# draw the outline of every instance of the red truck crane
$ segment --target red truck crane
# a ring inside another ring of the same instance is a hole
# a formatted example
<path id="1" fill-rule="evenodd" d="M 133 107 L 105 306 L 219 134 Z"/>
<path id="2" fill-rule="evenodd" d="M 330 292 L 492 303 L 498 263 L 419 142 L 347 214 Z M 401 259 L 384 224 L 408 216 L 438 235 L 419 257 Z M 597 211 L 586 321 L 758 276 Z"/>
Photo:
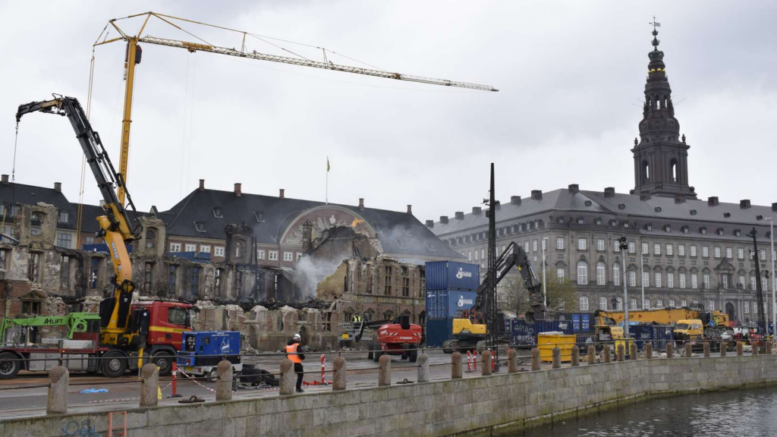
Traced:
<path id="1" fill-rule="evenodd" d="M 98 235 L 104 239 L 109 249 L 115 275 L 112 279 L 114 293 L 99 304 L 100 325 L 87 331 L 74 333 L 72 339 L 61 340 L 59 345 L 0 344 L 0 379 L 14 378 L 20 370 L 47 370 L 58 364 L 59 359 L 70 369 L 104 374 L 111 377 L 121 376 L 129 369 L 137 369 L 141 358 L 148 358 L 159 367 L 161 376 L 169 374 L 178 351 L 182 348 L 182 332 L 191 330 L 191 305 L 177 302 L 133 302 L 133 293 L 136 287 L 132 280 L 132 268 L 127 247 L 143 232 L 140 224 L 131 222 L 126 208 L 117 196 L 116 189 L 122 189 L 126 194 L 127 206 L 136 211 L 131 196 L 127 193 L 123 178 L 114 168 L 97 132 L 93 130 L 86 115 L 77 99 L 54 94 L 54 99 L 21 105 L 16 115 L 17 125 L 25 114 L 39 112 L 64 116 L 70 121 L 105 202 L 105 215 L 96 218 L 101 226 Z"/>
<path id="2" fill-rule="evenodd" d="M 409 316 L 405 315 L 393 320 L 371 321 L 363 321 L 359 323 L 358 332 L 354 339 L 358 343 L 362 338 L 366 327 L 375 330 L 369 346 L 368 359 L 378 362 L 381 355 L 398 355 L 403 359 L 408 359 L 412 362 L 416 362 L 419 348 L 422 341 L 422 330 L 421 326 L 410 323 Z"/>

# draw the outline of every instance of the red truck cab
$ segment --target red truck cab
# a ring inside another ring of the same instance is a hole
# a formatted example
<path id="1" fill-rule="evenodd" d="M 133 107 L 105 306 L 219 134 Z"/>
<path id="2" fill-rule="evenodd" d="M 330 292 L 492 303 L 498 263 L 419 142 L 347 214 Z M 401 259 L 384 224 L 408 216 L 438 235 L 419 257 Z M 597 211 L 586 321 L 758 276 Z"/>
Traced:
<path id="1" fill-rule="evenodd" d="M 164 376 L 170 374 L 172 370 L 172 363 L 176 360 L 178 351 L 183 350 L 183 332 L 192 330 L 190 312 L 193 305 L 177 302 L 155 301 L 141 301 L 132 305 L 132 315 L 131 320 L 138 320 L 136 328 L 139 333 L 145 332 L 144 356 L 150 357 L 153 363 L 160 367 L 160 375 Z"/>

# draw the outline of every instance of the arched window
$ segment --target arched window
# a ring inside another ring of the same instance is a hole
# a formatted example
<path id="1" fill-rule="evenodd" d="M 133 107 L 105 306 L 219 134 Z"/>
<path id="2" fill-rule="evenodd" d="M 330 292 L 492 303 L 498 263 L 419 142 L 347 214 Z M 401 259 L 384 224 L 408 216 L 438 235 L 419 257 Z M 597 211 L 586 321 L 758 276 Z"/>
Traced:
<path id="1" fill-rule="evenodd" d="M 237 242 L 236 245 L 235 253 L 235 257 L 240 257 L 242 252 L 242 242 Z"/>
<path id="2" fill-rule="evenodd" d="M 647 160 L 643 160 L 641 166 L 641 178 L 643 183 L 648 183 L 650 179 L 650 173 L 649 164 Z"/>
<path id="3" fill-rule="evenodd" d="M 599 300 L 599 309 L 602 310 L 607 310 L 607 298 L 605 297 L 600 297 Z"/>
<path id="4" fill-rule="evenodd" d="M 670 174 L 673 182 L 678 182 L 679 180 L 678 163 L 676 159 L 672 159 L 670 162 Z"/>
<path id="5" fill-rule="evenodd" d="M 656 308 L 663 308 L 663 303 L 662 299 L 657 299 L 656 304 Z"/>
<path id="6" fill-rule="evenodd" d="M 587 263 L 584 261 L 579 261 L 577 265 L 577 283 L 580 285 L 588 285 Z"/>
<path id="7" fill-rule="evenodd" d="M 579 298 L 579 310 L 582 311 L 588 311 L 589 309 L 589 302 L 588 297 L 583 296 Z"/>
<path id="8" fill-rule="evenodd" d="M 146 242 L 147 248 L 152 248 L 155 246 L 156 238 L 156 233 L 155 229 L 149 227 L 146 231 Z"/>
<path id="9" fill-rule="evenodd" d="M 620 286 L 621 275 L 620 268 L 619 264 L 615 263 L 614 265 L 613 263 L 613 285 L 616 286 Z"/>
<path id="10" fill-rule="evenodd" d="M 598 262 L 596 266 L 596 277 L 597 285 L 601 286 L 606 285 L 606 273 L 605 264 L 602 262 Z"/>

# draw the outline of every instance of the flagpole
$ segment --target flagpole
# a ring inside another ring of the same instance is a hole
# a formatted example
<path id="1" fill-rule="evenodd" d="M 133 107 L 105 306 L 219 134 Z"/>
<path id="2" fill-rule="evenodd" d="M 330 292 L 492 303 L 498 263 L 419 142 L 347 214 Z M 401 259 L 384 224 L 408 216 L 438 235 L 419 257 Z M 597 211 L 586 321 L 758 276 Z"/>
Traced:
<path id="1" fill-rule="evenodd" d="M 326 186 L 325 203 L 328 204 L 328 180 L 329 168 L 329 164 L 328 155 L 327 157 L 327 163 L 326 182 Z"/>

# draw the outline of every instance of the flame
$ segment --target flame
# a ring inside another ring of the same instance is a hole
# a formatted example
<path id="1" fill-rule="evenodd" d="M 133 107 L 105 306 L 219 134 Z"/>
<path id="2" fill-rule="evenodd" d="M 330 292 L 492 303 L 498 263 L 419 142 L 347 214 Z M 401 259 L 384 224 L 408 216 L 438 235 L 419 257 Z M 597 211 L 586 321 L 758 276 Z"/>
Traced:
<path id="1" fill-rule="evenodd" d="M 363 219 L 355 218 L 354 218 L 350 226 L 354 229 L 357 225 L 365 223 Z"/>

